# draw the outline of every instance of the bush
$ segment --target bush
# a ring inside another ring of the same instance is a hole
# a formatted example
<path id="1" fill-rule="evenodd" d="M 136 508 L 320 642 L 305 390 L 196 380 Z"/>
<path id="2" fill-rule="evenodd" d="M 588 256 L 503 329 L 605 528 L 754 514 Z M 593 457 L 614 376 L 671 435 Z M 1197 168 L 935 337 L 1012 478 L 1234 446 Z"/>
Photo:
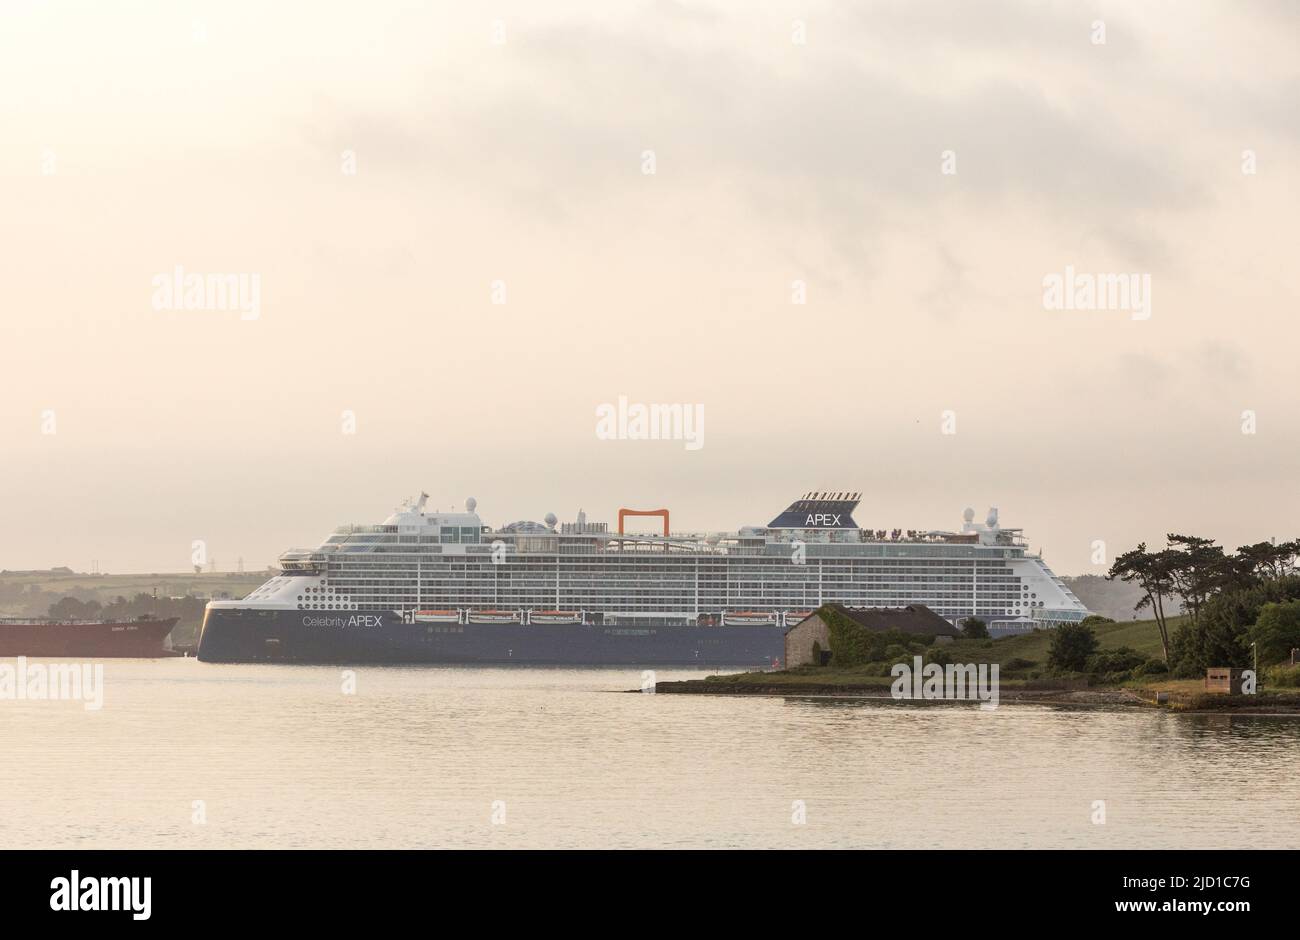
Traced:
<path id="1" fill-rule="evenodd" d="M 1112 619 L 1101 615 L 1092 614 L 1082 619 L 1081 624 L 1087 626 L 1094 627 L 1105 624 L 1111 624 L 1116 622 Z"/>
<path id="2" fill-rule="evenodd" d="M 1022 671 L 1033 668 L 1036 664 L 1034 661 L 1020 657 L 1014 657 L 1001 664 L 1001 671 L 1006 672 L 1011 672 Z"/>
<path id="3" fill-rule="evenodd" d="M 940 665 L 946 665 L 952 662 L 952 656 L 942 647 L 933 647 L 926 650 L 924 654 L 924 659 L 927 664 L 933 663 Z"/>
<path id="4" fill-rule="evenodd" d="M 1300 599 L 1286 602 L 1270 602 L 1263 605 L 1254 624 L 1248 630 L 1249 639 L 1257 644 L 1260 665 L 1273 665 L 1289 659 L 1291 649 L 1300 647 Z"/>
<path id="5" fill-rule="evenodd" d="M 1162 660 L 1156 659 L 1150 659 L 1140 665 L 1133 670 L 1134 677 L 1169 674 L 1169 668 Z"/>
<path id="6" fill-rule="evenodd" d="M 911 650 L 905 645 L 896 643 L 888 645 L 883 651 L 883 658 L 891 662 L 909 662 L 913 654 Z"/>
<path id="7" fill-rule="evenodd" d="M 1095 653 L 1087 658 L 1085 665 L 1086 671 L 1093 675 L 1101 675 L 1127 672 L 1145 664 L 1147 658 L 1126 646 L 1111 650 L 1103 650 Z"/>
<path id="8" fill-rule="evenodd" d="M 1264 671 L 1264 684 L 1268 687 L 1280 687 L 1295 688 L 1300 687 L 1300 665 L 1294 666 L 1284 663 L 1271 666 Z"/>
<path id="9" fill-rule="evenodd" d="M 980 618 L 974 617 L 968 617 L 961 622 L 961 634 L 964 639 L 989 639 L 989 634 L 986 622 Z"/>
<path id="10" fill-rule="evenodd" d="M 1093 629 L 1080 623 L 1076 624 L 1067 623 L 1055 629 L 1050 641 L 1047 663 L 1052 668 L 1059 671 L 1083 672 L 1086 668 L 1088 659 L 1097 651 L 1098 642 Z"/>

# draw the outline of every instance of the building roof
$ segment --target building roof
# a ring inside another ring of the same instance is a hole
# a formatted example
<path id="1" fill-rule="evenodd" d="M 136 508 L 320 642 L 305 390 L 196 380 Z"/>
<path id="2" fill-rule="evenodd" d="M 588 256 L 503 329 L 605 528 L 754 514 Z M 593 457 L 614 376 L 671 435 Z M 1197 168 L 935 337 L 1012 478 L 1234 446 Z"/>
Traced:
<path id="1" fill-rule="evenodd" d="M 825 604 L 810 616 L 815 616 L 822 610 L 831 609 L 869 630 L 880 632 L 894 630 L 909 634 L 933 636 L 960 636 L 950 622 L 924 605 L 910 605 L 899 608 L 864 608 L 848 607 L 837 604 Z"/>

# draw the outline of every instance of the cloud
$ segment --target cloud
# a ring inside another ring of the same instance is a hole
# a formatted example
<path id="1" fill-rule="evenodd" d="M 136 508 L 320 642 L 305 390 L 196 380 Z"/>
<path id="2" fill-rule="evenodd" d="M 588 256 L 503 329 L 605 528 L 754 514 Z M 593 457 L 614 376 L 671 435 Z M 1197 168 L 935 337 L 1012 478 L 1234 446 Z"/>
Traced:
<path id="1" fill-rule="evenodd" d="M 1086 21 L 1060 7 L 1005 2 L 991 6 L 886 4 L 858 12 L 822 12 L 808 47 L 792 45 L 782 23 L 761 33 L 763 43 L 734 41 L 746 14 L 687 12 L 679 4 L 655 3 L 622 20 L 566 19 L 512 33 L 490 87 L 461 95 L 436 86 L 420 89 L 421 107 L 356 109 L 324 133 L 334 149 L 362 139 L 369 161 L 413 180 L 451 180 L 558 225 L 643 196 L 640 153 L 655 150 L 662 199 L 728 191 L 781 227 L 820 232 L 848 262 L 906 218 L 942 210 L 959 197 L 971 213 L 992 212 L 1011 199 L 1030 207 L 1046 228 L 1083 232 L 1147 266 L 1170 257 L 1154 225 L 1135 226 L 1132 220 L 1143 213 L 1174 214 L 1206 205 L 1210 197 L 1203 183 L 1171 157 L 1196 129 L 1167 124 L 1156 134 L 1128 110 L 1141 88 L 1096 92 L 1098 57 L 1111 53 L 1088 42 Z M 893 59 L 905 37 L 907 54 L 920 63 L 956 57 L 976 76 L 923 82 Z M 958 175 L 947 180 L 939 174 L 940 153 L 949 148 L 957 153 Z M 1072 67 L 1044 68 L 1044 60 L 1068 54 Z M 1122 47 L 1139 56 L 1140 42 L 1130 37 Z M 975 69 L 991 55 L 998 68 Z"/>

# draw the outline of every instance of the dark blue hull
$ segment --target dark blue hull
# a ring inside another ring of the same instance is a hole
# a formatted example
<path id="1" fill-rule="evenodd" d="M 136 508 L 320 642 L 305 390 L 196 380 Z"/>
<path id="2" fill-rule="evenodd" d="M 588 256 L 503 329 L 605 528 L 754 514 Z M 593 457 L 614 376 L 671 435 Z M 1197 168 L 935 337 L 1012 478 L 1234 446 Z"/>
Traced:
<path id="1" fill-rule="evenodd" d="M 208 609 L 200 637 L 198 659 L 211 662 L 518 664 L 570 666 L 593 665 L 773 667 L 784 662 L 784 629 L 778 626 L 644 626 L 563 624 L 552 625 L 407 623 L 390 611 L 327 612 L 244 609 Z"/>

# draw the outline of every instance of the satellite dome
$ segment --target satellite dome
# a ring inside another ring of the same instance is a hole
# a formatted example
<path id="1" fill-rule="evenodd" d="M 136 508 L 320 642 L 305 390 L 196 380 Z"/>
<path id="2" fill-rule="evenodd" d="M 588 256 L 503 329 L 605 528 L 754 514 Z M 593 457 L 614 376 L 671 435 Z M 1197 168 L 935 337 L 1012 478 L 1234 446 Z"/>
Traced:
<path id="1" fill-rule="evenodd" d="M 557 520 L 557 516 L 553 513 L 547 513 L 544 518 L 546 525 L 550 527 L 555 527 Z"/>
<path id="2" fill-rule="evenodd" d="M 969 523 L 973 521 L 975 516 L 975 509 L 967 507 L 963 513 L 963 518 L 966 523 Z"/>
<path id="3" fill-rule="evenodd" d="M 467 512 L 472 513 L 476 510 L 477 502 L 474 497 L 469 497 L 465 503 L 465 508 Z"/>
<path id="4" fill-rule="evenodd" d="M 985 524 L 990 528 L 996 527 L 998 523 L 998 511 L 996 507 L 993 507 L 989 509 Z"/>

